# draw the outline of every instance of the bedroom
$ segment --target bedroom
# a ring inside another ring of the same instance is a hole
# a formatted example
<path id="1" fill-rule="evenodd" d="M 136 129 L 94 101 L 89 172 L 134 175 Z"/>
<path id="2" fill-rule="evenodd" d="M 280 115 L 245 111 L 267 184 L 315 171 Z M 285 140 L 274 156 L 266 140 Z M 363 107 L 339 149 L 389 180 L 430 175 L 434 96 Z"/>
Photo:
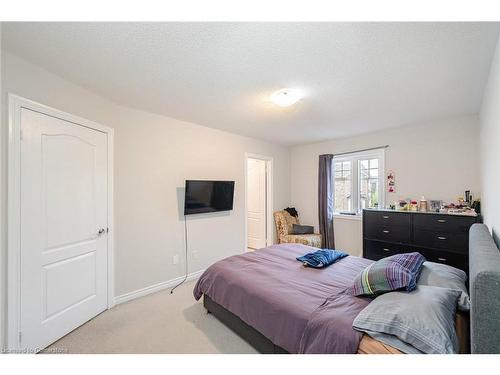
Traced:
<path id="1" fill-rule="evenodd" d="M 135 354 L 380 353 L 500 353 L 500 341 L 493 335 L 498 326 L 498 242 L 499 81 L 500 69 L 499 22 L 479 22 L 471 22 L 15 22 L 1 21 L 2 194 L 1 325 L 3 353 Z M 421 325 L 396 332 L 390 324 L 374 324 L 382 313 L 395 321 L 415 319 Z M 320 254 L 334 263 L 318 270 L 318 256 L 300 257 L 321 249 L 331 249 Z"/>

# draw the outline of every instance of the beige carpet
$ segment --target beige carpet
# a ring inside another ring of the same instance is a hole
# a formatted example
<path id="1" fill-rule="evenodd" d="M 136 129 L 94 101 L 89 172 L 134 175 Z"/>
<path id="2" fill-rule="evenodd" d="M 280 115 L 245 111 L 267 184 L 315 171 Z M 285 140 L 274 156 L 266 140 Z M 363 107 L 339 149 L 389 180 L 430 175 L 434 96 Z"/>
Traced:
<path id="1" fill-rule="evenodd" d="M 82 353 L 257 353 L 252 347 L 220 322 L 212 315 L 206 313 L 201 301 L 195 301 L 192 295 L 194 282 L 190 282 L 174 290 L 174 295 L 168 290 L 149 295 L 117 306 L 104 312 L 51 345 L 48 349 L 53 352 Z"/>

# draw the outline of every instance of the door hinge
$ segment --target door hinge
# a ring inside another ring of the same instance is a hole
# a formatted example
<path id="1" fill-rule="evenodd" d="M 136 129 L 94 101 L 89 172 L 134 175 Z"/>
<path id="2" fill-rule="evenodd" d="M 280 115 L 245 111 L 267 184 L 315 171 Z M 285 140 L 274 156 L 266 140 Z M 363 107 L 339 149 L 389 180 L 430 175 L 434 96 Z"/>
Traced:
<path id="1" fill-rule="evenodd" d="M 22 127 L 20 130 L 20 140 L 22 141 L 24 137 L 24 133 Z"/>
<path id="2" fill-rule="evenodd" d="M 18 337 L 19 344 L 21 344 L 22 338 L 22 332 L 20 331 L 19 330 Z"/>

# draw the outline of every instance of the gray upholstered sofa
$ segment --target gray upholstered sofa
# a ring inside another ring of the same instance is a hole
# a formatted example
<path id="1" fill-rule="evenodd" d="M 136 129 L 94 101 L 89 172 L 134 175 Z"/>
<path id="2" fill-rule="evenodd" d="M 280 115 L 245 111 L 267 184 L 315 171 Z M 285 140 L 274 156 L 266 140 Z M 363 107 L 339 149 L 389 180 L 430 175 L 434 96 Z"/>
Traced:
<path id="1" fill-rule="evenodd" d="M 469 257 L 471 312 L 471 353 L 495 353 L 500 354 L 500 253 L 491 236 L 487 227 L 483 224 L 475 224 L 470 228 L 469 241 Z"/>

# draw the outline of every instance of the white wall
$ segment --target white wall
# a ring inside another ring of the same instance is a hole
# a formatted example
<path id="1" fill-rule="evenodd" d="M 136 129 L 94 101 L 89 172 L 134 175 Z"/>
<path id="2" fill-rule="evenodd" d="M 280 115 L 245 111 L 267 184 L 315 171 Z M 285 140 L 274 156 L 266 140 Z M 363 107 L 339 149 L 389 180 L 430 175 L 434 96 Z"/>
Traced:
<path id="1" fill-rule="evenodd" d="M 497 44 L 496 51 L 491 67 L 489 79 L 485 91 L 480 112 L 480 135 L 481 157 L 481 176 L 483 189 L 482 200 L 482 208 L 484 223 L 488 225 L 498 246 L 500 246 L 500 195 L 499 191 L 500 187 L 500 38 Z"/>
<path id="2" fill-rule="evenodd" d="M 117 296 L 183 275 L 184 229 L 181 215 L 184 179 L 224 179 L 236 181 L 234 210 L 228 213 L 208 214 L 189 217 L 188 222 L 190 257 L 190 273 L 202 269 L 219 259 L 244 251 L 245 242 L 244 183 L 244 162 L 245 152 L 267 155 L 274 157 L 274 208 L 280 209 L 289 205 L 289 150 L 285 147 L 117 105 L 4 51 L 3 62 L 4 67 L 3 104 L 6 109 L 6 93 L 10 92 L 114 128 L 115 132 L 115 284 Z M 179 255 L 181 263 L 173 266 L 173 255 Z M 2 157 L 7 156 L 4 149 Z"/>
<path id="3" fill-rule="evenodd" d="M 386 151 L 385 164 L 386 170 L 394 170 L 396 179 L 396 193 L 386 194 L 386 204 L 392 203 L 398 199 L 407 197 L 419 199 L 423 195 L 428 199 L 451 201 L 464 194 L 464 190 L 470 190 L 474 196 L 479 196 L 481 190 L 479 171 L 479 130 L 478 117 L 474 115 L 465 117 L 408 126 L 347 138 L 292 147 L 291 152 L 291 202 L 298 210 L 303 223 L 318 226 L 317 191 L 318 155 L 326 153 L 339 153 L 380 146 L 388 144 L 390 146 Z M 344 218 L 335 218 L 335 230 L 336 246 L 354 254 L 361 254 L 361 221 Z"/>

